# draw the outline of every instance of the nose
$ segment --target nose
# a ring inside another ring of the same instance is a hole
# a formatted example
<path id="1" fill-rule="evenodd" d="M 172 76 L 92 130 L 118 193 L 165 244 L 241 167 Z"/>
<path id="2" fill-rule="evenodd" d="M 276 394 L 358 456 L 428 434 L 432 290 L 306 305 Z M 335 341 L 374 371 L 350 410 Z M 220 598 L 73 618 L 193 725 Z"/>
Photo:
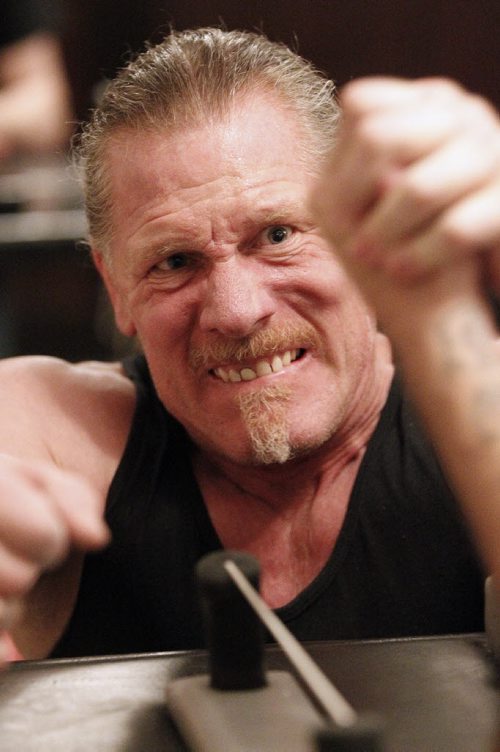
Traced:
<path id="1" fill-rule="evenodd" d="M 240 338 L 248 335 L 259 329 L 274 312 L 274 304 L 272 294 L 262 277 L 253 266 L 256 262 L 251 258 L 233 257 L 229 259 L 216 262 L 209 273 L 199 322 L 203 331 L 217 332 L 229 337 Z"/>

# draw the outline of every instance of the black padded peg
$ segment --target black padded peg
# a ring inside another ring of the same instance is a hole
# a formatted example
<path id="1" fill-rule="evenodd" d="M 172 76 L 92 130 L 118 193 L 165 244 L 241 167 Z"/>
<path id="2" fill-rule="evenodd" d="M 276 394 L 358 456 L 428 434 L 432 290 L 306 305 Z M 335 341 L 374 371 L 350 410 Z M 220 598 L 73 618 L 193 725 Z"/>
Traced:
<path id="1" fill-rule="evenodd" d="M 210 664 L 211 686 L 216 689 L 227 690 L 252 689 L 262 687 L 266 684 L 263 666 L 264 646 L 264 630 L 261 621 L 239 590 L 224 567 L 224 561 L 232 560 L 240 569 L 253 586 L 258 591 L 260 569 L 258 561 L 251 555 L 235 551 L 226 550 L 206 555 L 197 565 L 196 572 Z"/>

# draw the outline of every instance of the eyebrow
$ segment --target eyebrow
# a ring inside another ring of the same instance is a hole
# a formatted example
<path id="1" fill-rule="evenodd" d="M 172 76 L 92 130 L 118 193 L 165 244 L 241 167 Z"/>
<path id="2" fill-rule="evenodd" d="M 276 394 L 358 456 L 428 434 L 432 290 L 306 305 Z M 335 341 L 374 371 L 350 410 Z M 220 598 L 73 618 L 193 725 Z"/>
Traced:
<path id="1" fill-rule="evenodd" d="M 196 252 L 194 248 L 199 234 L 195 225 L 196 219 L 191 223 L 184 223 L 181 228 L 177 222 L 170 225 L 167 218 L 163 225 L 163 230 L 157 242 L 153 240 L 149 243 L 145 239 L 134 247 L 134 255 L 140 255 L 141 259 L 146 263 L 155 259 L 165 257 L 175 252 L 188 251 Z M 247 214 L 241 222 L 241 226 L 245 232 L 253 228 L 288 222 L 303 223 L 312 222 L 312 218 L 304 202 L 285 199 L 278 204 L 270 200 L 264 200 L 247 208 Z"/>
<path id="2" fill-rule="evenodd" d="M 274 205 L 267 209 L 265 201 L 261 207 L 256 207 L 255 215 L 252 219 L 258 218 L 259 223 L 266 224 L 271 224 L 279 220 L 297 217 L 296 221 L 305 220 L 309 215 L 307 208 L 303 202 L 295 201 L 283 201 L 278 206 Z"/>
<path id="3" fill-rule="evenodd" d="M 132 253 L 134 257 L 139 258 L 145 263 L 167 256 L 173 252 L 187 250 L 195 241 L 197 234 L 193 229 L 193 224 L 186 225 L 182 228 L 171 226 L 165 223 L 155 239 L 155 236 L 148 240 L 147 236 L 142 238 L 132 245 Z"/>

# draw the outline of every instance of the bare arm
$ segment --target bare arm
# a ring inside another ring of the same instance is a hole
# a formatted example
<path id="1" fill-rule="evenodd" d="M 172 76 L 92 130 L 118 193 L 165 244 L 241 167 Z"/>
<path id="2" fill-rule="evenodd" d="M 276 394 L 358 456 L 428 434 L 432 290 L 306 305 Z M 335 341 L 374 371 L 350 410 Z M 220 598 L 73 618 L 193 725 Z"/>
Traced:
<path id="1" fill-rule="evenodd" d="M 377 79 L 351 85 L 345 95 L 346 118 L 336 149 L 313 200 L 325 231 L 372 306 L 393 343 L 410 395 L 422 414 L 475 535 L 489 571 L 500 571 L 500 360 L 495 327 L 485 298 L 484 279 L 494 282 L 500 236 L 500 124 L 492 107 L 445 81 L 410 82 Z"/>
<path id="2" fill-rule="evenodd" d="M 125 442 L 133 403 L 133 396 L 128 382 L 113 366 L 71 365 L 47 358 L 26 358 L 0 363 L 0 514 L 0 628 L 7 628 L 25 657 L 42 657 L 48 653 L 60 634 L 71 613 L 78 586 L 83 552 L 106 544 L 110 536 L 103 521 L 106 491 Z M 9 604 L 22 600 L 24 608 L 13 624 Z"/>

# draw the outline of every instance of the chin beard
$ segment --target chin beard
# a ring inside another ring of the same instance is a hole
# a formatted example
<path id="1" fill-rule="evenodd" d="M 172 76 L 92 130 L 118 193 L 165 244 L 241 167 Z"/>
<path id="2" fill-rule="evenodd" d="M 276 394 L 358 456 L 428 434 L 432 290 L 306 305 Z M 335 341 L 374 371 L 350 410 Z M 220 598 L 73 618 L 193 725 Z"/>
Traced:
<path id="1" fill-rule="evenodd" d="M 293 450 L 291 446 L 287 416 L 291 393 L 289 388 L 278 386 L 273 386 L 253 391 L 236 397 L 244 424 L 247 430 L 250 442 L 253 460 L 258 465 L 282 464 L 292 458 Z"/>

